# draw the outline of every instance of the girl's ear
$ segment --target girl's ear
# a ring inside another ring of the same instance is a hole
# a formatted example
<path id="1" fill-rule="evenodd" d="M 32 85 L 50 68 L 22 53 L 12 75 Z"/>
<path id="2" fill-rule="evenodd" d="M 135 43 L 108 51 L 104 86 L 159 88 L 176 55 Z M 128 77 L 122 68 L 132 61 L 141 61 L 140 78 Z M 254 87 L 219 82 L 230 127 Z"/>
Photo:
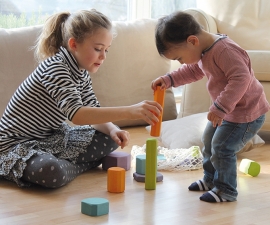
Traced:
<path id="1" fill-rule="evenodd" d="M 199 38 L 198 40 L 197 36 L 194 35 L 190 35 L 187 39 L 187 43 L 189 43 L 193 45 L 197 45 L 199 42 Z"/>
<path id="2" fill-rule="evenodd" d="M 77 45 L 75 39 L 74 38 L 70 38 L 68 41 L 68 46 L 70 50 L 76 50 Z"/>

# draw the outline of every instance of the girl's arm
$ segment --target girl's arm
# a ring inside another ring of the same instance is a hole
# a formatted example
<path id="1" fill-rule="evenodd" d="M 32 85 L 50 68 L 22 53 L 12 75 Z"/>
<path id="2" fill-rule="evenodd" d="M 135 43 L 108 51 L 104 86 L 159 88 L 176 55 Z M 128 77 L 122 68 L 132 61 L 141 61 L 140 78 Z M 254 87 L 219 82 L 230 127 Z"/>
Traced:
<path id="1" fill-rule="evenodd" d="M 97 130 L 110 136 L 122 149 L 126 146 L 128 145 L 130 136 L 128 131 L 122 130 L 112 123 L 110 122 L 109 122 L 107 123 L 92 125 L 93 128 Z"/>
<path id="2" fill-rule="evenodd" d="M 162 108 L 157 102 L 153 101 L 144 101 L 137 104 L 129 106 L 115 107 L 96 107 L 84 106 L 78 109 L 72 119 L 72 122 L 77 125 L 86 125 L 101 124 L 109 122 L 113 122 L 123 120 L 129 120 L 142 119 L 148 123 L 148 124 L 152 125 L 158 121 L 158 115 L 162 112 Z"/>

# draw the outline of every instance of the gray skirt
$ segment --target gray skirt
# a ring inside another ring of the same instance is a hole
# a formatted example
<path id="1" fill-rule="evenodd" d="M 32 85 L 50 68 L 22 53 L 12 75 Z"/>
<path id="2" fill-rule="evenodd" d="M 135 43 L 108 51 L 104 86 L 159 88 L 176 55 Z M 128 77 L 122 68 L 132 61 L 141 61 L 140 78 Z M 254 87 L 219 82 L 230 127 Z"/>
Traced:
<path id="1" fill-rule="evenodd" d="M 46 138 L 28 141 L 19 144 L 14 147 L 9 151 L 0 153 L 0 177 L 1 177 L 14 182 L 18 184 L 23 181 L 19 180 L 23 175 L 23 171 L 27 165 L 26 161 L 35 155 L 40 154 L 51 154 L 58 158 L 67 160 L 75 164 L 80 153 L 85 153 L 87 150 L 87 146 L 89 146 L 95 133 L 95 129 L 88 125 L 71 127 L 67 123 L 63 123 L 62 126 L 55 130 L 52 135 Z"/>

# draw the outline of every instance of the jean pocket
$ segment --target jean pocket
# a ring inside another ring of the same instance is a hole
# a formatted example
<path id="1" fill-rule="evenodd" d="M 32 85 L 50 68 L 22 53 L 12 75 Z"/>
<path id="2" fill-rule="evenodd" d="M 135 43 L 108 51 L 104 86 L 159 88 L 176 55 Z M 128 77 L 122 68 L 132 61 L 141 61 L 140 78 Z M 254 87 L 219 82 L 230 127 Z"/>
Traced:
<path id="1" fill-rule="evenodd" d="M 243 143 L 245 144 L 255 136 L 258 132 L 262 126 L 265 120 L 265 115 L 263 115 L 261 116 L 257 119 L 251 122 L 247 123 L 247 128 L 242 139 Z"/>

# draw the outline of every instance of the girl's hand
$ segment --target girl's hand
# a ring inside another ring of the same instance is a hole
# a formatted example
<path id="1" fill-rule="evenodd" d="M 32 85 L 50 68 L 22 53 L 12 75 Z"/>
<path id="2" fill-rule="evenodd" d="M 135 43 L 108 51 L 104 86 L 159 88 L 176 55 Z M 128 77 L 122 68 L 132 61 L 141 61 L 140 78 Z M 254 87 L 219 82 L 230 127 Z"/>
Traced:
<path id="1" fill-rule="evenodd" d="M 129 111 L 130 114 L 132 119 L 138 119 L 138 118 L 142 119 L 148 123 L 148 124 L 153 125 L 159 121 L 158 118 L 158 117 L 162 111 L 163 110 L 160 104 L 154 101 L 149 101 L 145 100 L 137 104 L 130 106 L 131 108 Z"/>
<path id="2" fill-rule="evenodd" d="M 122 149 L 126 146 L 128 145 L 130 137 L 130 135 L 128 131 L 117 129 L 113 129 L 110 133 L 111 138 L 120 146 L 121 146 L 121 150 Z"/>
<path id="3" fill-rule="evenodd" d="M 159 87 L 160 85 L 161 89 L 165 89 L 166 87 L 164 80 L 163 81 L 162 77 L 158 77 L 157 79 L 153 80 L 151 84 L 151 88 L 155 91 L 158 85 Z"/>
<path id="4" fill-rule="evenodd" d="M 213 126 L 213 127 L 220 126 L 222 125 L 222 121 L 224 120 L 212 112 L 209 112 L 207 116 L 207 119 L 212 122 Z"/>

